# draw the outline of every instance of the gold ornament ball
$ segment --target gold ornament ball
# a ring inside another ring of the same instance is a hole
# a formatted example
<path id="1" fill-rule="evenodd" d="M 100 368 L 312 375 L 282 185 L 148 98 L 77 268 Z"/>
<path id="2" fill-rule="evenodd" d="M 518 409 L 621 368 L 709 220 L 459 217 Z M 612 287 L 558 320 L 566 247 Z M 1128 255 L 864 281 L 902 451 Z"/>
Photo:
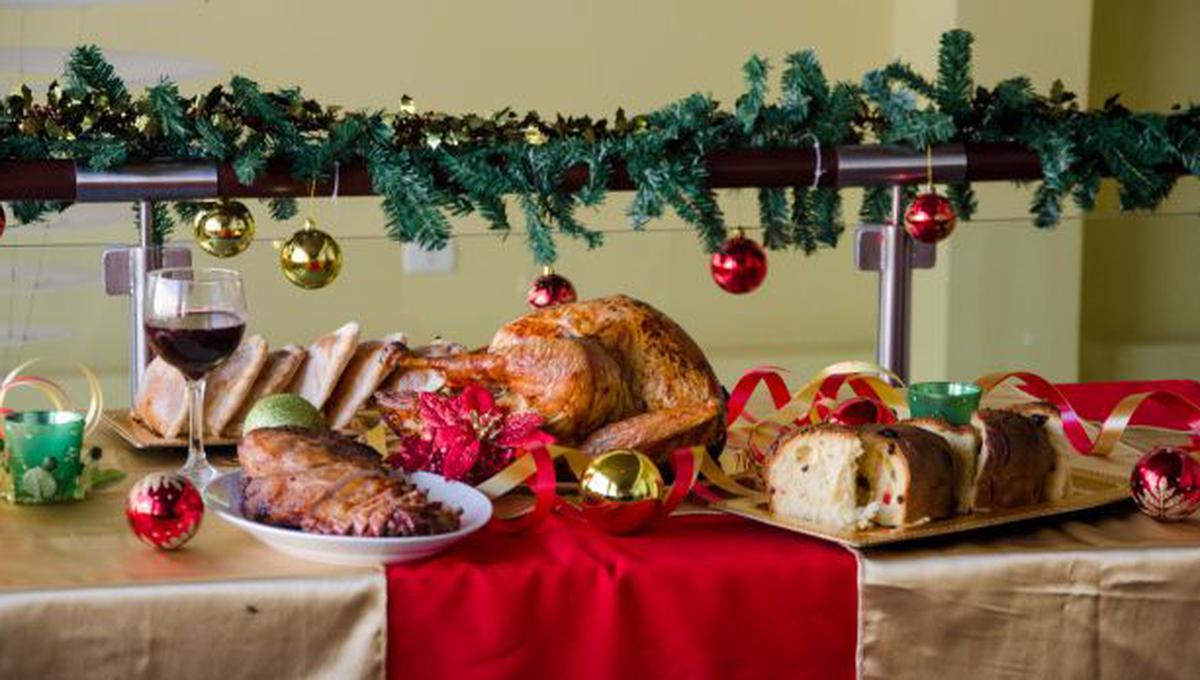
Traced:
<path id="1" fill-rule="evenodd" d="M 641 453 L 631 449 L 618 449 L 601 455 L 591 461 L 580 480 L 580 491 L 583 512 L 589 521 L 612 533 L 629 533 L 644 528 L 656 518 L 665 487 L 661 474 L 651 459 Z"/>
<path id="2" fill-rule="evenodd" d="M 301 288 L 310 289 L 321 288 L 333 282 L 339 274 L 342 266 L 342 255 L 340 246 L 332 236 L 316 228 L 312 220 L 306 220 L 304 228 L 296 232 L 281 245 L 280 252 L 280 262 L 283 273 L 288 280 Z"/>
<path id="3" fill-rule="evenodd" d="M 246 250 L 252 242 L 255 232 L 255 223 L 250 210 L 241 202 L 229 200 L 221 200 L 206 205 L 194 218 L 194 234 L 197 244 L 206 252 L 220 258 L 232 257 Z"/>

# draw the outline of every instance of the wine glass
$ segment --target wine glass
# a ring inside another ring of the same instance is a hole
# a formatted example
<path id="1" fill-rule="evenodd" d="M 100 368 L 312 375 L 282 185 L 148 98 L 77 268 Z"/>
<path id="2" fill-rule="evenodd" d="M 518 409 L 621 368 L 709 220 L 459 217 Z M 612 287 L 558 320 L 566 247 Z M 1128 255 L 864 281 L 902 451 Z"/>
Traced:
<path id="1" fill-rule="evenodd" d="M 201 489 L 220 473 L 208 462 L 203 444 L 204 425 L 203 411 L 206 374 L 230 357 L 240 344 L 245 328 L 247 314 L 241 276 L 237 271 L 211 268 L 168 268 L 148 272 L 144 320 L 146 335 L 155 352 L 185 376 L 189 402 L 188 459 L 179 472 Z"/>

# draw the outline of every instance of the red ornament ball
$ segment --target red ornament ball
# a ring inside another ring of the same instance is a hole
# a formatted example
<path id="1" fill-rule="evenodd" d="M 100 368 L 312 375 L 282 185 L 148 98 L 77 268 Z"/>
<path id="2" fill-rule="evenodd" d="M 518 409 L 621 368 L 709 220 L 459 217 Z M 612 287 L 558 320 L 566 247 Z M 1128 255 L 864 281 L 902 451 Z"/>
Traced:
<path id="1" fill-rule="evenodd" d="M 4 208 L 2 204 L 0 204 L 0 236 L 3 236 L 6 227 L 7 221 L 6 214 Z"/>
<path id="2" fill-rule="evenodd" d="M 767 257 L 761 246 L 741 233 L 721 245 L 711 258 L 710 269 L 713 280 L 725 291 L 735 294 L 744 294 L 755 290 L 764 282 L 767 272 Z"/>
<path id="3" fill-rule="evenodd" d="M 1131 495 L 1142 512 L 1160 521 L 1175 521 L 1183 519 L 1194 513 L 1200 505 L 1200 461 L 1192 453 L 1177 447 L 1163 446 L 1155 449 L 1144 455 L 1135 465 L 1130 479 Z"/>
<path id="4" fill-rule="evenodd" d="M 904 217 L 906 230 L 912 238 L 925 243 L 936 243 L 950 236 L 956 225 L 956 216 L 950 201 L 934 192 L 919 194 L 908 207 Z"/>
<path id="5" fill-rule="evenodd" d="M 553 272 L 550 268 L 546 268 L 542 276 L 538 277 L 532 284 L 527 295 L 528 304 L 533 309 L 539 309 L 559 304 L 570 303 L 577 301 L 577 294 L 575 288 L 569 279 Z"/>
<path id="6" fill-rule="evenodd" d="M 183 476 L 175 473 L 151 473 L 140 480 L 132 487 L 127 498 L 125 514 L 133 532 L 140 540 L 159 549 L 170 550 L 181 547 L 193 537 L 200 526 L 204 511 L 203 501 L 195 486 Z"/>

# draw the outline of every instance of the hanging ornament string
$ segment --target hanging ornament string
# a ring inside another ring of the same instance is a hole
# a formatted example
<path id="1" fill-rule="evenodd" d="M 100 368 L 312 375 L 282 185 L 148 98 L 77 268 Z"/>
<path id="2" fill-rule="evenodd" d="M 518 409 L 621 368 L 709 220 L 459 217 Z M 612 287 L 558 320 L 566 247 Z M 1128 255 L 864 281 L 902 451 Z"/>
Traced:
<path id="1" fill-rule="evenodd" d="M 925 149 L 926 161 L 926 165 L 927 191 L 930 193 L 936 193 L 934 185 L 932 163 L 932 146 L 927 145 Z"/>

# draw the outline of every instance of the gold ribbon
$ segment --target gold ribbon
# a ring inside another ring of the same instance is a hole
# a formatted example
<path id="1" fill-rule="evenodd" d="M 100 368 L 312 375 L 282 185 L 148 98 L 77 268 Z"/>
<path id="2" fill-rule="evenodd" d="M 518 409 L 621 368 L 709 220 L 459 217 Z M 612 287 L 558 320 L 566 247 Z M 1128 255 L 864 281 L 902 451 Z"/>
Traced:
<path id="1" fill-rule="evenodd" d="M 21 386 L 35 389 L 43 393 L 54 406 L 56 410 L 76 410 L 67 393 L 57 383 L 39 376 L 26 376 L 21 373 L 42 358 L 32 358 L 18 365 L 8 373 L 0 383 L 0 409 L 3 408 L 4 399 L 10 389 Z M 76 367 L 80 370 L 88 386 L 89 398 L 88 408 L 84 412 L 84 436 L 90 435 L 100 423 L 103 410 L 103 396 L 100 382 L 94 373 L 86 366 L 77 362 Z"/>

